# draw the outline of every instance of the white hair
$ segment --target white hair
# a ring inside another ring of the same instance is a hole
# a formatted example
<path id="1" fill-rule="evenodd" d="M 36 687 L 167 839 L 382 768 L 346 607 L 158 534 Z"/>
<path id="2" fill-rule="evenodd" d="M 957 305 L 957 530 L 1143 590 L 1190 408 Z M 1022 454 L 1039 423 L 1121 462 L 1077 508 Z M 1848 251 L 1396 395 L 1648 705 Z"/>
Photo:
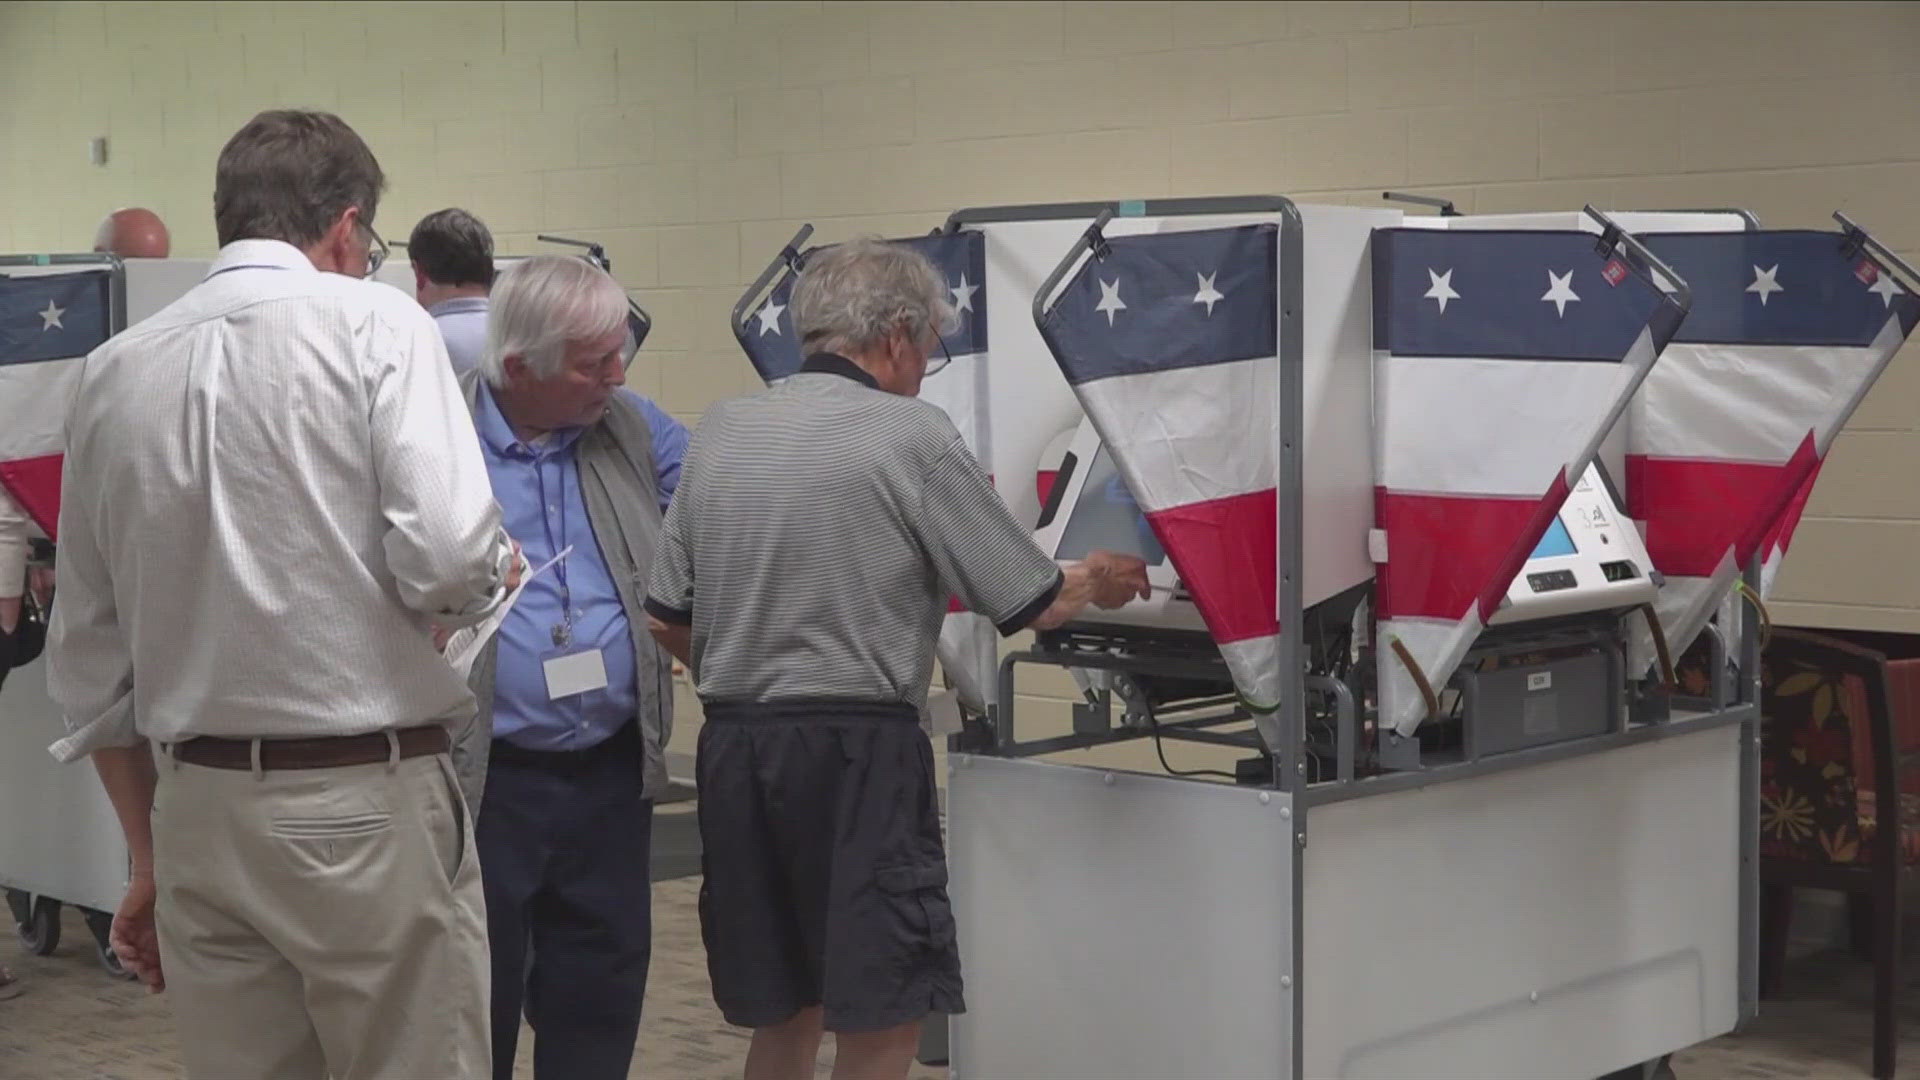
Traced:
<path id="1" fill-rule="evenodd" d="M 791 297 L 791 313 L 804 350 L 857 354 L 879 346 L 901 323 L 920 342 L 930 335 L 951 333 L 957 321 L 947 285 L 927 258 L 908 247 L 870 237 L 856 239 L 814 252 L 807 259 Z"/>
<path id="2" fill-rule="evenodd" d="M 568 343 L 600 338 L 626 326 L 629 299 L 621 286 L 602 270 L 582 258 L 544 254 L 514 261 L 502 271 L 491 289 L 486 344 L 480 359 L 481 375 L 496 389 L 506 383 L 505 358 L 516 355 L 523 357 L 536 378 L 547 378 L 559 372 Z"/>

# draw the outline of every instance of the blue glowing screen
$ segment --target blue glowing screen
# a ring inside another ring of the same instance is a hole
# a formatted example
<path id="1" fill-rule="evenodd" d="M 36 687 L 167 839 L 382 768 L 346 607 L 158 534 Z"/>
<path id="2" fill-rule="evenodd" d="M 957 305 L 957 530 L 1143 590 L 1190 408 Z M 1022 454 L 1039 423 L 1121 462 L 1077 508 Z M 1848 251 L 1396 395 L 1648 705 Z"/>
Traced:
<path id="1" fill-rule="evenodd" d="M 1534 559 L 1571 555 L 1576 553 L 1576 547 L 1566 527 L 1557 515 L 1529 558 Z"/>

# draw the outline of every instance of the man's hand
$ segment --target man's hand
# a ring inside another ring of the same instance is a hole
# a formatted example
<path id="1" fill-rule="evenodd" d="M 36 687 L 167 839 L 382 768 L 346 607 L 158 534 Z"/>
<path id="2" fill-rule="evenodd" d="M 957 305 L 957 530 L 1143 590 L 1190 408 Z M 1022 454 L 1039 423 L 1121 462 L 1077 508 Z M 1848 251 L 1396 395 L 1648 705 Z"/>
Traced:
<path id="1" fill-rule="evenodd" d="M 1104 609 L 1118 608 L 1135 599 L 1145 599 L 1151 594 L 1151 588 L 1146 575 L 1146 564 L 1142 558 L 1105 551 L 1090 552 L 1085 561 L 1093 572 L 1092 605 Z"/>
<path id="2" fill-rule="evenodd" d="M 147 987 L 150 993 L 161 993 L 165 988 L 154 918 L 156 891 L 152 874 L 136 872 L 127 893 L 114 917 L 108 943 L 123 966 L 138 977 Z"/>
<path id="3" fill-rule="evenodd" d="M 520 543 L 516 540 L 510 540 L 512 547 L 512 558 L 509 569 L 506 584 L 506 591 L 510 593 L 518 587 L 527 568 L 525 560 Z"/>
<path id="4" fill-rule="evenodd" d="M 1052 603 L 1029 624 L 1030 629 L 1045 631 L 1055 629 L 1073 620 L 1089 605 L 1107 609 L 1119 608 L 1135 598 L 1146 598 L 1151 592 L 1144 561 L 1137 557 L 1100 550 L 1091 552 L 1082 560 L 1062 566 L 1064 580 Z"/>

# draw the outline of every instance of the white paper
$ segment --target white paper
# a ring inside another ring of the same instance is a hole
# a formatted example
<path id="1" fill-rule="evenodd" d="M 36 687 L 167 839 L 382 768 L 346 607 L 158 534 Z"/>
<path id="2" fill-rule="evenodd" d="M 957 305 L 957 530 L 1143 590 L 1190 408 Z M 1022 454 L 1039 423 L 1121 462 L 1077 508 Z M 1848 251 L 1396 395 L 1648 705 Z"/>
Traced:
<path id="1" fill-rule="evenodd" d="M 454 631 L 450 636 L 443 650 L 443 655 L 461 678 L 466 679 L 470 675 L 472 666 L 487 643 L 497 631 L 521 595 L 532 582 L 569 555 L 573 548 L 569 546 L 539 567 L 523 577 L 519 585 L 506 597 L 495 611 L 480 623 Z"/>

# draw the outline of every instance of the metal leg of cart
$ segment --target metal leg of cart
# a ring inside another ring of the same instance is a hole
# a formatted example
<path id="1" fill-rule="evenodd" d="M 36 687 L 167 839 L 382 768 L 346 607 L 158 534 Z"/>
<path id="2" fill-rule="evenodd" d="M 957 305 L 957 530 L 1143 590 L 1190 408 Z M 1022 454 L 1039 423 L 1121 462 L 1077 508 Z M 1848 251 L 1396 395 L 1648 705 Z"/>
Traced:
<path id="1" fill-rule="evenodd" d="M 34 897 L 20 890 L 9 890 L 7 899 L 20 940 L 30 953 L 36 956 L 49 956 L 58 948 L 61 935 L 61 903 L 49 897 Z"/>

